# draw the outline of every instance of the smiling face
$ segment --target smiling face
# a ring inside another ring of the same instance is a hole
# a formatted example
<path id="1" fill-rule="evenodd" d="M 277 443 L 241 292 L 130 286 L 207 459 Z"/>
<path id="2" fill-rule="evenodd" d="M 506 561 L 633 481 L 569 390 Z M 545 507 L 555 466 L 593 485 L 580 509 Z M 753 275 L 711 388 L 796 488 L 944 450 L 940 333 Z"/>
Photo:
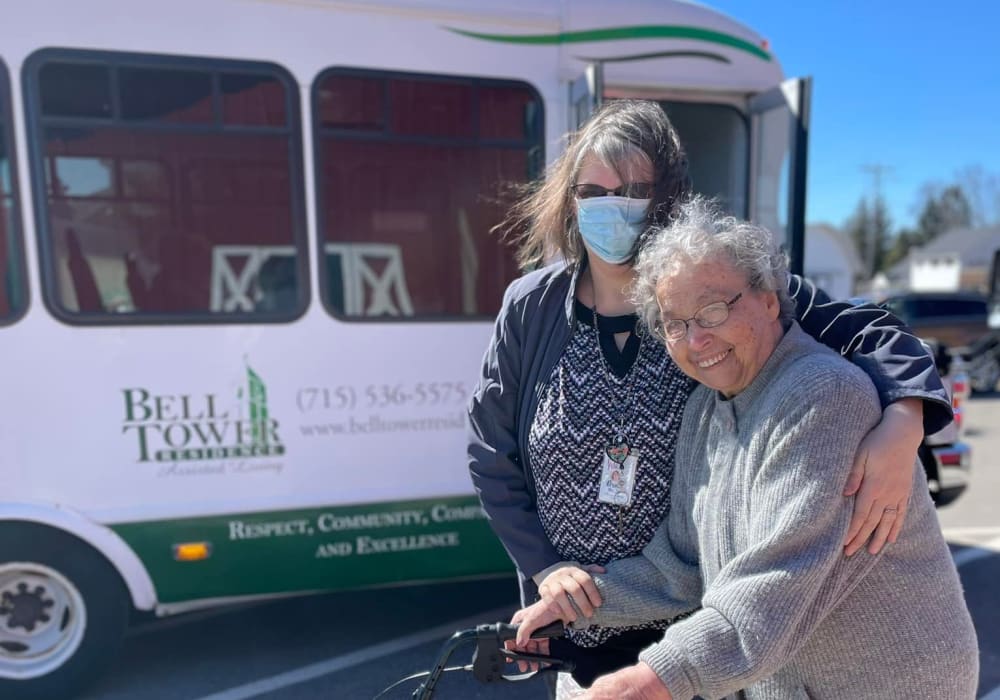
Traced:
<path id="1" fill-rule="evenodd" d="M 696 321 L 688 321 L 688 332 L 684 338 L 666 343 L 668 351 L 681 370 L 697 381 L 730 397 L 742 392 L 755 378 L 777 345 L 783 333 L 779 317 L 779 302 L 775 293 L 749 289 L 746 274 L 738 269 L 725 257 L 716 257 L 697 263 L 676 265 L 657 285 L 656 294 L 662 320 L 689 319 L 706 305 L 730 300 L 742 292 L 742 297 L 730 308 L 728 320 L 713 328 L 701 328 Z"/>

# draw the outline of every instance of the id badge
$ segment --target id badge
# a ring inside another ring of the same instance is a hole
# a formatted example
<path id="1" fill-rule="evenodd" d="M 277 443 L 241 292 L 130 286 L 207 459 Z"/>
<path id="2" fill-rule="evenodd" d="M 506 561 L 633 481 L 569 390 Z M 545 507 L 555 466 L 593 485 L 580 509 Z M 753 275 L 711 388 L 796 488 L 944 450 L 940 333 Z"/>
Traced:
<path id="1" fill-rule="evenodd" d="M 638 460 L 638 451 L 630 450 L 627 445 L 608 446 L 603 460 L 598 501 L 608 503 L 623 507 L 629 507 L 632 502 L 632 497 Z"/>

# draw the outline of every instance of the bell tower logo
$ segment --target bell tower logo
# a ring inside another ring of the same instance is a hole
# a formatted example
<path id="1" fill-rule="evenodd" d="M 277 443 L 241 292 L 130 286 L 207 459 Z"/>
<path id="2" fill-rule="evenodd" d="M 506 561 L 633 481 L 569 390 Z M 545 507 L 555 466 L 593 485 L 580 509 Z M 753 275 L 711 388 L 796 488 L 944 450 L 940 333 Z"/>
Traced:
<path id="1" fill-rule="evenodd" d="M 215 393 L 193 394 L 157 394 L 145 388 L 123 388 L 124 410 L 123 433 L 136 439 L 137 462 L 168 462 L 248 458 L 283 455 L 285 450 L 279 435 L 279 423 L 269 412 L 266 385 L 256 371 L 246 366 L 246 383 L 238 388 L 229 406 Z"/>

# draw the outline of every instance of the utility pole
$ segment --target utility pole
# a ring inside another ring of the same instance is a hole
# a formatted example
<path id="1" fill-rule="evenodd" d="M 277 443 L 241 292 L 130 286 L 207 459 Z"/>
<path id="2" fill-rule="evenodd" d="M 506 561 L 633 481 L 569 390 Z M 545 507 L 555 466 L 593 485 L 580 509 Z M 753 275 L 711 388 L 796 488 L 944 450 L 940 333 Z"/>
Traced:
<path id="1" fill-rule="evenodd" d="M 877 218 L 876 213 L 881 202 L 882 182 L 883 173 L 888 175 L 893 169 L 890 165 L 879 163 L 861 165 L 861 169 L 873 177 L 873 194 L 870 199 L 871 205 L 870 209 L 871 215 L 867 223 L 869 228 L 866 232 L 865 243 L 866 270 L 870 281 L 874 277 L 875 269 L 877 226 Z"/>

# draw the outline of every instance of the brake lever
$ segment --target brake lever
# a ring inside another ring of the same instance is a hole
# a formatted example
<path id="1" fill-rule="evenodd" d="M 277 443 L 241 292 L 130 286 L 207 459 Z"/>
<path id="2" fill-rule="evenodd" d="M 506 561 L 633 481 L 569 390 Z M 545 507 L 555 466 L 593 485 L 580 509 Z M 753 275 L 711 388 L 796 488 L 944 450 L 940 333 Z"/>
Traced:
<path id="1" fill-rule="evenodd" d="M 400 683 L 426 674 L 426 678 L 414 691 L 411 697 L 415 700 L 430 700 L 440 676 L 447 670 L 472 670 L 477 681 L 490 683 L 505 680 L 518 680 L 518 678 L 505 676 L 501 672 L 507 658 L 517 652 L 509 652 L 503 648 L 503 642 L 516 637 L 518 626 L 504 623 L 495 623 L 459 631 L 446 641 L 432 670 L 424 674 L 416 674 L 393 684 L 380 693 L 378 698 Z M 472 665 L 454 668 L 446 668 L 447 661 L 457 646 L 474 639 L 476 643 Z M 548 664 L 545 670 L 572 670 L 575 666 L 571 663 L 543 656 L 520 655 L 520 660 Z M 555 622 L 534 632 L 530 637 L 536 639 L 557 637 L 564 635 L 564 628 L 561 622 Z"/>
<path id="2" fill-rule="evenodd" d="M 569 671 L 574 668 L 574 664 L 543 655 L 525 654 L 509 651 L 503 648 L 503 642 L 515 638 L 518 629 L 516 625 L 497 623 L 490 625 L 479 625 L 476 629 L 476 648 L 473 655 L 473 675 L 479 681 L 485 683 L 493 683 L 504 679 L 502 671 L 507 660 L 520 660 L 546 664 L 546 670 L 558 670 Z M 534 632 L 531 638 L 536 639 L 558 637 L 564 635 L 564 628 L 562 622 L 555 622 Z"/>
<path id="3" fill-rule="evenodd" d="M 505 650 L 501 649 L 501 654 L 506 660 L 511 662 L 522 661 L 547 664 L 545 670 L 571 671 L 575 669 L 575 662 L 558 659 L 550 656 L 535 654 L 529 654 Z"/>

